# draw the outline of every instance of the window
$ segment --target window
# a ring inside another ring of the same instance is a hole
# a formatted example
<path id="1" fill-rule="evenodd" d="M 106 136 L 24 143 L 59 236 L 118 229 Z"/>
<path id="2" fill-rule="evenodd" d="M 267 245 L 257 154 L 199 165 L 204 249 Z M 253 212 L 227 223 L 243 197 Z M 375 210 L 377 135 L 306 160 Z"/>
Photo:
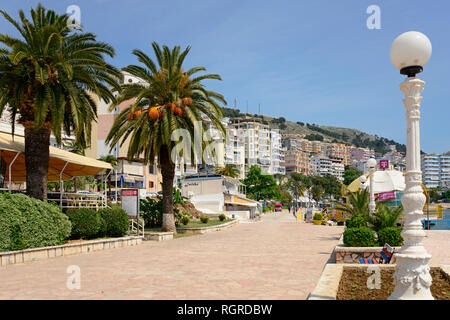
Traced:
<path id="1" fill-rule="evenodd" d="M 153 181 L 149 181 L 149 188 L 154 188 L 154 182 Z"/>
<path id="2" fill-rule="evenodd" d="M 149 165 L 149 174 L 155 174 L 155 170 L 154 165 Z"/>

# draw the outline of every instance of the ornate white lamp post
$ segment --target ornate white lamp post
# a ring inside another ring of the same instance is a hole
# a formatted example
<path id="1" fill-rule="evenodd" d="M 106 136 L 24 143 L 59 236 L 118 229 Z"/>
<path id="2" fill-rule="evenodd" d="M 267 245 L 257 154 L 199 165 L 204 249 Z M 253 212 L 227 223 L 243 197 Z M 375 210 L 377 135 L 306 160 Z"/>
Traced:
<path id="1" fill-rule="evenodd" d="M 370 183 L 369 189 L 370 193 L 369 211 L 371 215 L 372 214 L 373 214 L 375 210 L 376 206 L 374 198 L 374 173 L 376 169 L 377 162 L 375 159 L 371 158 L 366 162 L 369 171 Z"/>
<path id="2" fill-rule="evenodd" d="M 395 255 L 397 263 L 395 270 L 394 280 L 395 288 L 389 299 L 420 300 L 433 300 L 430 290 L 432 279 L 429 272 L 428 262 L 431 257 L 423 246 L 422 241 L 425 235 L 421 221 L 423 214 L 423 209 L 426 199 L 421 187 L 420 133 L 419 127 L 421 95 L 425 82 L 419 79 L 416 74 L 421 72 L 431 56 L 431 43 L 423 33 L 411 31 L 402 34 L 395 39 L 391 47 L 390 56 L 392 63 L 402 74 L 407 76 L 406 80 L 399 85 L 405 96 L 403 102 L 406 109 L 407 133 L 406 175 L 405 179 L 406 187 L 401 200 L 404 208 L 403 218 L 404 224 L 402 235 L 405 243 Z"/>
<path id="3" fill-rule="evenodd" d="M 363 175 L 359 177 L 360 183 L 361 181 L 360 185 L 360 189 L 363 190 L 366 188 L 365 182 L 366 184 L 367 179 L 365 175 Z"/>

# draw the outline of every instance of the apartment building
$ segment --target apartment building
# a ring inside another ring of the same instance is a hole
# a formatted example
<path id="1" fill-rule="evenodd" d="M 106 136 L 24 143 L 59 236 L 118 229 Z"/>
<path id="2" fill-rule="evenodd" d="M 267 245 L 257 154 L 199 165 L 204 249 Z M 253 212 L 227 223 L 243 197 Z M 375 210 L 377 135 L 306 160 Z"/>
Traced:
<path id="1" fill-rule="evenodd" d="M 314 171 L 316 175 L 323 176 L 327 174 L 331 174 L 332 170 L 332 163 L 331 159 L 321 156 L 315 156 L 310 159 Z"/>
<path id="2" fill-rule="evenodd" d="M 355 168 L 359 167 L 357 165 L 361 166 L 360 163 L 364 162 L 371 158 L 375 158 L 375 151 L 372 149 L 367 148 L 353 147 L 354 148 L 350 148 L 349 152 L 350 154 L 350 158 L 349 165 L 353 166 Z"/>
<path id="3" fill-rule="evenodd" d="M 269 126 L 262 123 L 262 120 L 258 118 L 244 117 L 240 118 L 231 119 L 229 126 L 232 128 L 237 130 L 237 134 L 240 138 L 240 142 L 244 145 L 245 159 L 245 172 L 247 173 L 249 169 L 252 165 L 256 165 L 260 167 L 263 173 L 269 174 L 271 163 L 271 153 L 270 130 Z"/>
<path id="4" fill-rule="evenodd" d="M 312 164 L 310 160 L 310 153 L 299 149 L 290 149 L 285 151 L 285 161 L 284 163 L 286 175 L 294 172 L 302 174 L 307 176 L 311 175 L 312 171 Z"/>
<path id="5" fill-rule="evenodd" d="M 278 131 L 272 130 L 270 132 L 270 140 L 271 146 L 270 151 L 271 157 L 271 161 L 269 169 L 269 174 L 280 174 L 284 175 L 286 173 L 284 164 L 285 160 L 285 150 L 282 145 L 282 136 Z"/>
<path id="6" fill-rule="evenodd" d="M 324 154 L 330 158 L 339 159 L 341 159 L 344 166 L 350 165 L 350 153 L 351 147 L 344 145 L 346 144 L 338 143 L 328 143 L 323 145 Z"/>
<path id="7" fill-rule="evenodd" d="M 421 156 L 422 183 L 428 188 L 439 187 L 447 189 L 450 188 L 450 155 L 438 154 L 426 154 Z"/>

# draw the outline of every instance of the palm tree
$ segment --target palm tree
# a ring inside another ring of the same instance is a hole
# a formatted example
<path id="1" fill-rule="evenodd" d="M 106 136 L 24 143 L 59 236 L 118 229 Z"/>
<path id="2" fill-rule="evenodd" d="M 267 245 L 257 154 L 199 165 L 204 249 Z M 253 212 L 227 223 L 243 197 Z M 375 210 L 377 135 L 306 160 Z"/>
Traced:
<path id="1" fill-rule="evenodd" d="M 378 232 L 380 230 L 384 228 L 391 227 L 395 227 L 399 219 L 403 212 L 403 206 L 401 205 L 398 207 L 390 207 L 386 205 L 386 204 L 382 202 L 378 202 L 375 212 L 371 215 L 366 215 L 367 220 L 372 227 L 374 231 Z"/>
<path id="2" fill-rule="evenodd" d="M 19 21 L 14 20 L 5 11 L 0 10 L 3 17 L 15 27 L 20 34 L 20 38 L 15 38 L 5 34 L 0 34 L 0 43 L 6 47 L 0 49 L 0 116 L 6 108 L 10 112 L 13 135 L 16 117 L 18 116 L 18 122 L 24 126 L 26 178 L 27 194 L 32 197 L 44 200 L 47 198 L 47 182 L 50 136 L 52 132 L 61 146 L 61 134 L 74 135 L 77 142 L 85 149 L 89 144 L 91 136 L 91 122 L 95 120 L 97 115 L 96 103 L 90 94 L 94 94 L 107 102 L 114 101 L 114 97 L 110 88 L 120 88 L 116 79 L 122 77 L 120 70 L 105 62 L 105 56 L 114 57 L 114 49 L 107 44 L 96 41 L 96 37 L 93 33 L 72 32 L 68 26 L 68 14 L 59 15 L 38 5 L 36 9 L 31 9 L 31 20 L 27 19 L 23 11 L 19 11 Z"/>
<path id="3" fill-rule="evenodd" d="M 234 164 L 226 164 L 225 167 L 220 167 L 216 169 L 216 174 L 227 176 L 234 178 L 237 178 L 239 175 L 239 171 Z"/>
<path id="4" fill-rule="evenodd" d="M 350 214 L 352 216 L 357 215 L 361 215 L 367 218 L 369 211 L 369 192 L 364 189 L 356 192 L 349 193 L 348 198 L 348 202 L 344 204 L 336 203 L 336 207 L 340 210 Z"/>
<path id="5" fill-rule="evenodd" d="M 114 156 L 110 154 L 109 155 L 103 156 L 98 159 L 98 160 L 103 161 L 108 163 L 112 166 L 115 171 L 119 163 L 119 160 Z M 108 175 L 108 187 L 110 196 L 112 196 L 111 187 L 111 169 L 107 169 L 106 172 L 107 177 Z"/>
<path id="6" fill-rule="evenodd" d="M 195 122 L 202 121 L 203 130 L 207 130 L 206 118 L 226 137 L 226 132 L 220 120 L 224 113 L 218 103 L 226 104 L 224 97 L 220 94 L 206 89 L 201 80 L 211 79 L 222 80 L 218 74 L 206 74 L 198 76 L 193 76 L 198 72 L 207 70 L 203 67 L 194 67 L 186 71 L 183 70 L 183 62 L 189 51 L 190 47 L 181 52 L 179 45 L 170 50 L 167 46 L 161 47 L 153 41 L 152 45 L 156 59 L 156 63 L 145 53 L 136 49 L 132 52 L 144 66 L 130 65 L 123 70 L 143 80 L 146 84 L 136 83 L 122 85 L 118 103 L 129 100 L 133 102 L 130 107 L 122 110 L 116 119 L 105 141 L 111 145 L 121 142 L 129 141 L 127 156 L 131 159 L 136 156 L 142 156 L 145 164 L 153 164 L 156 158 L 161 168 L 163 196 L 163 217 L 162 230 L 176 232 L 173 205 L 173 186 L 175 171 L 175 159 L 171 159 L 171 152 L 176 143 L 170 139 L 172 132 L 178 129 L 186 129 L 193 139 Z M 206 147 L 203 141 L 202 148 Z M 111 105 L 111 110 L 116 106 Z"/>
<path id="7" fill-rule="evenodd" d="M 325 192 L 322 186 L 318 185 L 315 185 L 311 187 L 311 193 L 312 197 L 317 203 L 321 200 L 324 193 Z"/>

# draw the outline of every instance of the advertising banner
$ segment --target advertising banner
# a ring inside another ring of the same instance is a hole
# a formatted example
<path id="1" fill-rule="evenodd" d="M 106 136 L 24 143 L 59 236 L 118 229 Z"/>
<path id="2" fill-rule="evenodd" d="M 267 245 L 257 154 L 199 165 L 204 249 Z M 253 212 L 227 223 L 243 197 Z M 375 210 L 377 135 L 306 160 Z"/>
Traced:
<path id="1" fill-rule="evenodd" d="M 384 201 L 394 199 L 396 198 L 395 192 L 387 192 L 383 193 L 379 193 L 378 196 L 378 201 Z"/>

